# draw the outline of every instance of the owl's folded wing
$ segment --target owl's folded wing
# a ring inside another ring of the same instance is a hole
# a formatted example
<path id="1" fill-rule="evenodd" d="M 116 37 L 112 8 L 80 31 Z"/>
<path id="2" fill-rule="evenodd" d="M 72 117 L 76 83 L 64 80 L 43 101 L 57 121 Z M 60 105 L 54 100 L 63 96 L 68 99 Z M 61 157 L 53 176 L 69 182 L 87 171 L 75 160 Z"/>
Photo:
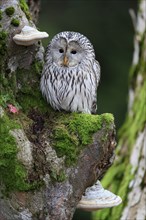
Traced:
<path id="1" fill-rule="evenodd" d="M 100 66 L 99 62 L 95 60 L 93 64 L 93 72 L 94 72 L 97 85 L 98 86 L 100 79 Z"/>

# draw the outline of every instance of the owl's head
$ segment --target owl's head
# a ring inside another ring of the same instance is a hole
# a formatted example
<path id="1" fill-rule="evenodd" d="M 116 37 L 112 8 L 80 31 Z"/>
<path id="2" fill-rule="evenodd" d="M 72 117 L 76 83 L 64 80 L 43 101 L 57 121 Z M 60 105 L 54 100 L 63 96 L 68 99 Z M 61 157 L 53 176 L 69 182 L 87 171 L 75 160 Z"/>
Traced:
<path id="1" fill-rule="evenodd" d="M 66 31 L 67 32 L 62 32 L 58 34 L 53 38 L 48 47 L 46 55 L 50 57 L 53 63 L 54 63 L 58 66 L 65 67 L 73 67 L 86 62 L 88 60 L 95 58 L 95 55 L 93 47 L 89 40 L 83 35 L 80 35 L 82 34 L 76 32 L 72 32 Z"/>

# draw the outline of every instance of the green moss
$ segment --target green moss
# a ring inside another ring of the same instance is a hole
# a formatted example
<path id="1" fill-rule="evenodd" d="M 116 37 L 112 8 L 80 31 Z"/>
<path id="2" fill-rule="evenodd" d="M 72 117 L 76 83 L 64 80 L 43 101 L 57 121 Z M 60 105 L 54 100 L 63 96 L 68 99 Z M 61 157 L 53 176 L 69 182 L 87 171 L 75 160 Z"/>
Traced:
<path id="1" fill-rule="evenodd" d="M 28 190 L 33 188 L 34 187 L 33 183 L 32 185 L 27 182 L 27 173 L 24 167 L 17 159 L 17 154 L 18 150 L 14 139 L 10 134 L 9 131 L 15 129 L 20 128 L 19 124 L 15 122 L 15 118 L 9 118 L 8 116 L 4 115 L 4 116 L 0 118 L 1 129 L 0 130 L 0 178 L 3 183 L 4 183 L 6 190 L 6 192 L 13 190 Z"/>
<path id="2" fill-rule="evenodd" d="M 145 40 L 145 36 L 146 32 L 142 35 L 144 36 L 139 37 L 141 38 L 140 46 L 139 57 L 139 61 L 136 65 L 132 65 L 130 69 L 129 78 L 129 83 L 130 83 L 132 88 L 135 88 L 136 84 L 136 78 L 139 73 L 143 75 L 141 76 L 145 77 L 143 78 L 146 79 L 146 69 L 145 54 L 144 56 L 146 48 Z"/>
<path id="3" fill-rule="evenodd" d="M 1 32 L 0 30 L 0 60 L 2 55 L 3 56 L 5 54 L 7 46 L 6 47 L 6 42 L 8 34 L 6 31 L 2 30 Z"/>
<path id="4" fill-rule="evenodd" d="M 1 9 L 0 11 L 0 20 L 2 20 L 2 13 L 3 13 Z"/>
<path id="5" fill-rule="evenodd" d="M 32 19 L 31 18 L 31 15 L 29 11 L 29 8 L 25 0 L 20 0 L 20 6 L 22 10 L 25 14 L 28 20 Z"/>
<path id="6" fill-rule="evenodd" d="M 19 19 L 15 18 L 14 17 L 11 21 L 11 24 L 16 27 L 17 27 L 21 24 L 20 23 Z"/>
<path id="7" fill-rule="evenodd" d="M 17 82 L 21 84 L 21 89 L 19 89 L 19 91 L 16 97 L 16 98 L 20 104 L 24 112 L 27 113 L 33 108 L 37 108 L 40 112 L 46 112 L 49 110 L 49 106 L 46 102 L 42 96 L 40 89 L 40 84 L 39 86 L 41 72 L 42 70 L 42 62 L 35 61 L 31 66 L 30 70 L 29 71 L 26 69 L 17 69 L 16 78 L 17 76 Z M 28 80 L 30 83 L 30 84 L 28 84 Z M 32 80 L 29 79 L 32 77 Z M 23 77 L 23 82 L 22 80 Z M 31 83 L 31 86 L 30 85 Z"/>
<path id="8" fill-rule="evenodd" d="M 11 7 L 6 8 L 5 11 L 6 14 L 11 17 L 14 13 L 15 11 L 14 7 L 11 6 Z"/>
<path id="9" fill-rule="evenodd" d="M 139 92 L 139 87 L 138 89 L 137 87 L 138 91 L 136 91 L 136 94 L 134 102 L 132 108 L 133 116 L 132 114 L 127 116 L 126 120 L 122 128 L 120 129 L 119 134 L 121 136 L 123 136 L 123 139 L 127 139 L 127 142 L 131 148 L 132 149 L 133 144 L 136 137 L 136 136 L 141 129 L 142 131 L 146 122 L 145 113 L 145 97 L 146 85 L 146 81 L 144 81 Z M 130 154 L 131 151 L 127 152 Z M 137 110 L 138 108 L 138 112 Z"/>
<path id="10" fill-rule="evenodd" d="M 63 170 L 59 172 L 61 173 L 57 173 L 55 170 L 51 169 L 50 172 L 50 176 L 52 180 L 52 181 L 57 182 L 55 181 L 59 182 L 63 182 L 66 178 L 65 172 Z"/>
<path id="11" fill-rule="evenodd" d="M 103 122 L 105 122 L 108 130 L 110 122 L 113 122 L 113 116 L 110 114 L 97 115 L 83 114 L 73 113 L 62 115 L 64 114 L 59 113 L 56 124 L 53 130 L 54 146 L 59 157 L 66 155 L 66 165 L 70 165 L 75 163 L 77 159 L 77 156 L 84 146 L 91 143 L 93 134 L 102 128 Z"/>

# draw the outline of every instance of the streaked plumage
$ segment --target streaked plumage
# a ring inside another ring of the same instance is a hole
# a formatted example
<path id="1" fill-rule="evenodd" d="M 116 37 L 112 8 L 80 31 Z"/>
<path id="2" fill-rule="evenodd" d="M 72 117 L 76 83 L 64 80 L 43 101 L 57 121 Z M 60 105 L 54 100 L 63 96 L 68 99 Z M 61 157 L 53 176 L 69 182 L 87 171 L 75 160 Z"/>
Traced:
<path id="1" fill-rule="evenodd" d="M 41 85 L 40 85 L 42 93 L 53 108 L 57 110 L 62 110 L 74 112 L 95 113 L 96 111 L 97 93 L 97 89 L 100 77 L 100 68 L 99 64 L 95 59 L 95 55 L 93 47 L 89 40 L 84 36 L 79 33 L 66 31 L 68 32 L 62 32 L 56 35 L 52 40 L 48 46 L 46 52 L 46 58 L 42 74 L 41 81 Z"/>

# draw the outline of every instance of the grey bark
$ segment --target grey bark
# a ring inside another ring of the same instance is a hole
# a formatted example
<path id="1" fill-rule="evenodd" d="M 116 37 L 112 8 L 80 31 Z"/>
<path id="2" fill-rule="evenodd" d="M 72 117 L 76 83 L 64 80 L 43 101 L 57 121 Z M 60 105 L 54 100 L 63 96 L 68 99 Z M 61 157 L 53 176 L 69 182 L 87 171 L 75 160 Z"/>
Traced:
<path id="1" fill-rule="evenodd" d="M 39 15 L 41 6 L 41 1 L 39 0 L 27 0 L 27 1 L 29 8 L 29 9 L 31 13 L 33 22 L 36 24 L 38 20 Z"/>

